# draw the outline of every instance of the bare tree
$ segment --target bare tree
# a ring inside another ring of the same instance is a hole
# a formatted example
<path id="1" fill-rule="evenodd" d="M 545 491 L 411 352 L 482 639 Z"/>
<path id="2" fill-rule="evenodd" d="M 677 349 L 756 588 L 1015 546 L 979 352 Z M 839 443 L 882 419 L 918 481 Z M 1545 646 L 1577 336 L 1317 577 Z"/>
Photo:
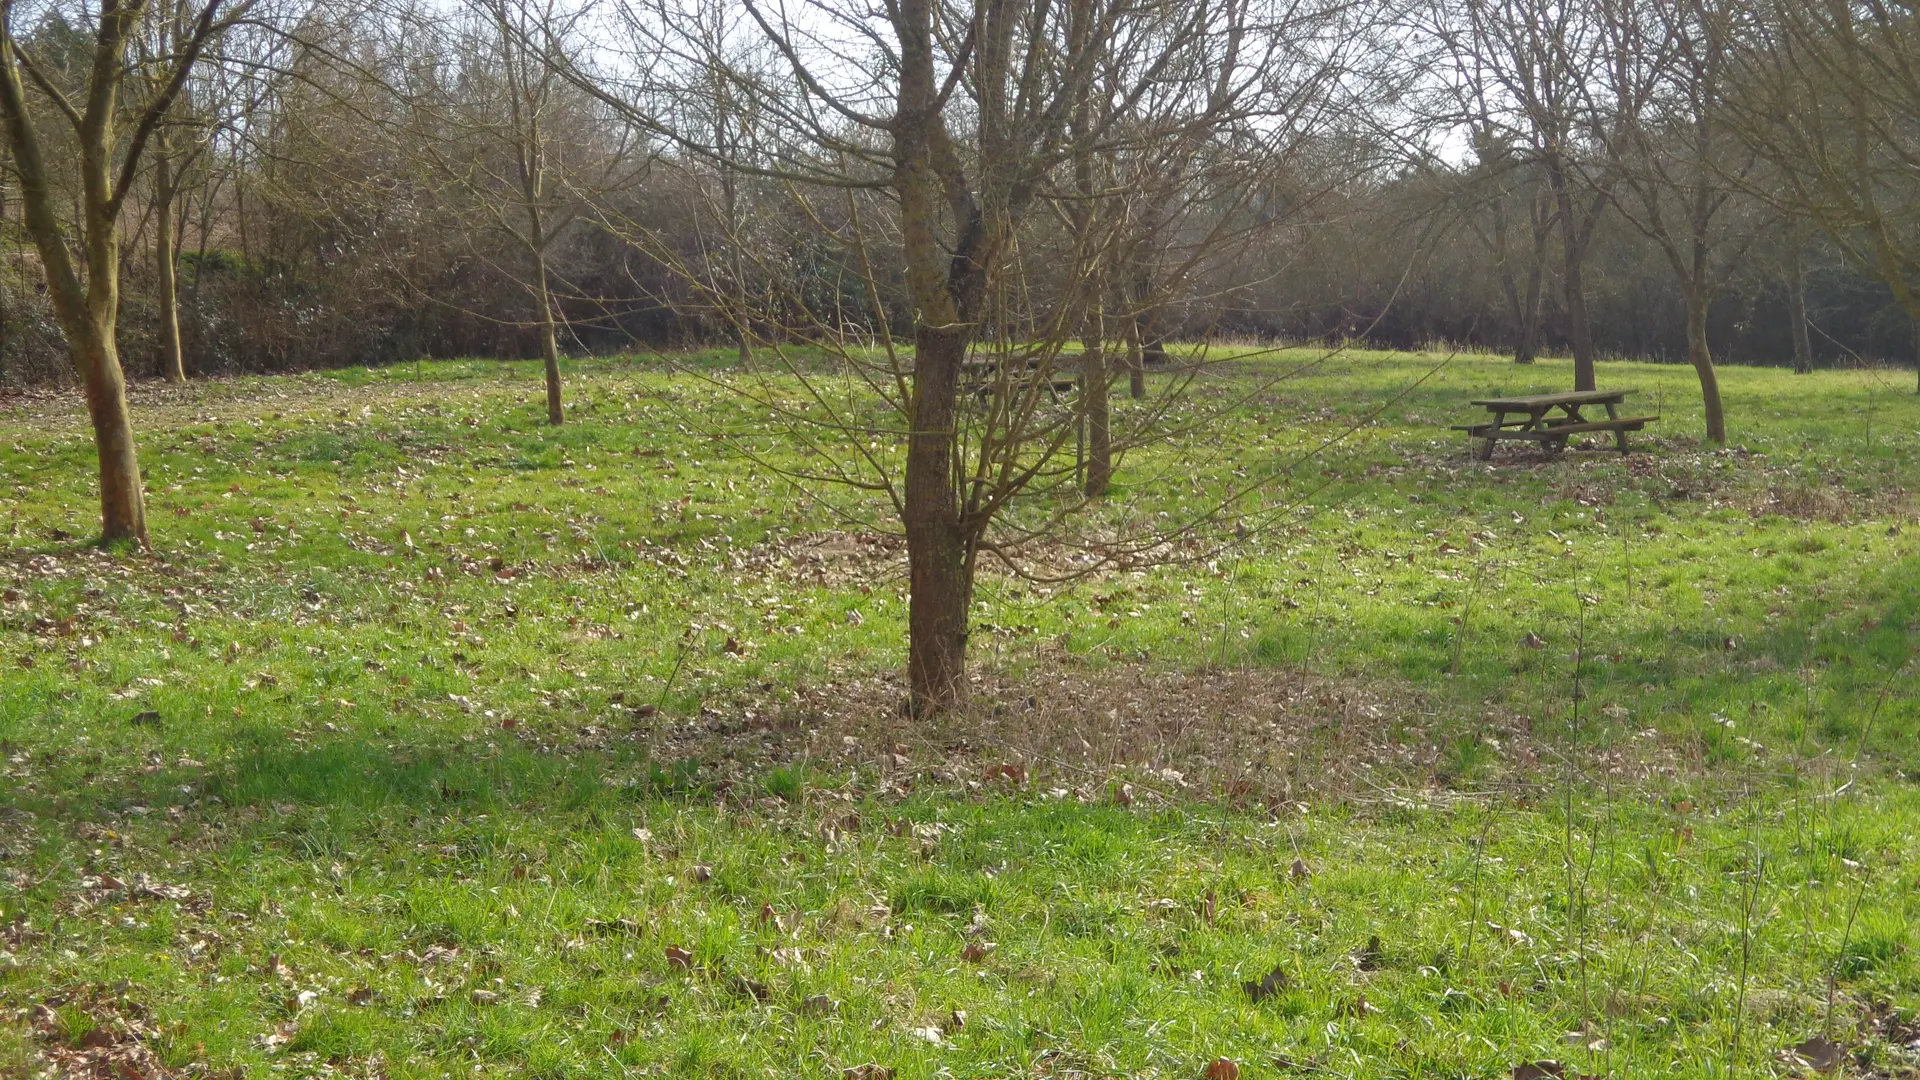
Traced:
<path id="1" fill-rule="evenodd" d="M 1752 157 L 1722 129 L 1730 50 L 1740 28 L 1738 0 L 1609 0 L 1596 6 L 1603 16 L 1604 64 L 1611 99 L 1625 103 L 1619 123 L 1598 131 L 1608 148 L 1618 181 L 1609 189 L 1615 206 L 1655 246 L 1671 268 L 1684 303 L 1688 358 L 1700 381 L 1708 441 L 1726 442 L 1726 422 L 1707 330 L 1708 306 L 1743 248 L 1729 208 L 1751 168 Z"/>
<path id="2" fill-rule="evenodd" d="M 922 716 L 954 708 L 964 700 L 966 644 L 977 562 L 983 552 L 1012 559 L 1019 543 L 1073 507 L 1061 502 L 1002 534 L 993 531 L 1030 489 L 1071 480 L 1062 458 L 1086 406 L 1054 403 L 1067 342 L 1085 337 L 1095 359 L 1080 358 L 1089 398 L 1107 386 L 1101 288 L 1113 264 L 1104 155 L 1238 125 L 1256 134 L 1289 128 L 1311 109 L 1271 90 L 1308 77 L 1317 88 L 1344 44 L 1324 34 L 1343 5 L 1093 0 L 892 0 L 876 12 L 808 7 L 800 18 L 754 1 L 743 5 L 752 25 L 781 61 L 774 71 L 740 68 L 665 8 L 627 8 L 626 30 L 647 45 L 646 67 L 679 76 L 652 81 L 576 70 L 576 79 L 692 154 L 791 185 L 802 219 L 832 234 L 861 281 L 879 340 L 876 354 L 836 347 L 838 370 L 879 398 L 873 402 L 775 355 L 802 387 L 803 409 L 766 393 L 765 403 L 842 436 L 862 432 L 844 463 L 845 444 L 815 438 L 820 464 L 795 479 L 852 484 L 887 494 L 905 530 L 910 587 L 908 672 L 913 710 Z M 704 131 L 670 124 L 677 87 L 711 85 L 684 73 L 688 68 L 717 71 L 760 119 L 762 155 L 736 161 Z M 1163 403 L 1109 432 L 1111 461 L 1165 416 Z M 897 415 L 899 454 L 881 445 L 873 403 Z M 888 294 L 897 292 L 911 343 L 894 340 Z M 1082 198 L 1095 205 L 1083 216 L 1035 212 Z M 1069 221 L 1065 244 L 1044 242 L 1059 220 Z M 822 205 L 828 194 L 846 205 L 830 222 Z M 898 280 L 875 268 L 897 264 Z"/>
<path id="3" fill-rule="evenodd" d="M 117 343 L 121 214 L 152 136 L 169 111 L 210 41 L 246 8 L 246 0 L 223 12 L 221 0 L 208 0 L 184 16 L 170 54 L 156 58 L 154 78 L 136 79 L 130 53 L 146 12 L 146 0 L 105 0 L 90 15 L 91 47 L 84 84 L 72 92 L 62 88 L 16 33 L 17 4 L 0 1 L 0 112 L 18 181 L 27 230 L 41 259 L 52 304 L 67 340 L 70 357 L 83 382 L 99 460 L 103 539 L 148 541 L 143 490 Z M 46 153 L 42 113 L 33 107 L 28 84 L 72 131 L 79 195 L 77 214 L 65 219 L 56 192 L 55 161 Z"/>
<path id="4" fill-rule="evenodd" d="M 1593 5 L 1545 0 L 1435 0 L 1423 29 L 1440 44 L 1449 77 L 1465 85 L 1455 93 L 1473 108 L 1463 121 L 1480 129 L 1482 138 L 1501 139 L 1540 171 L 1553 201 L 1553 219 L 1558 224 L 1562 255 L 1561 280 L 1569 340 L 1573 353 L 1576 389 L 1596 388 L 1595 349 L 1588 311 L 1585 275 L 1587 258 L 1595 230 L 1609 206 L 1613 177 L 1594 163 L 1593 127 L 1618 123 L 1614 102 L 1604 100 L 1595 84 L 1603 81 L 1601 22 Z"/>
<path id="5" fill-rule="evenodd" d="M 560 361 L 560 311 L 553 284 L 552 251 L 566 232 L 590 212 L 594 199 L 631 181 L 632 150 L 619 125 L 606 125 L 591 113 L 592 100 L 580 94 L 548 59 L 553 51 L 571 49 L 580 9 L 563 10 L 551 0 L 474 0 L 465 19 L 437 10 L 408 10 L 403 16 L 416 41 L 441 39 L 459 74 L 452 81 L 409 73 L 415 84 L 402 88 L 408 106 L 406 126 L 396 130 L 395 158 L 424 157 L 431 185 L 448 211 L 474 218 L 477 228 L 505 236 L 524 261 L 521 266 L 500 268 L 526 289 L 544 369 L 548 423 L 560 426 L 565 417 Z"/>
<path id="6" fill-rule="evenodd" d="M 1879 277 L 1911 319 L 1920 325 L 1920 37 L 1915 24 L 1920 11 L 1910 0 L 1752 0 L 1744 9 L 1754 23 L 1731 56 L 1738 72 L 1739 92 L 1729 95 L 1729 121 L 1740 138 L 1767 162 L 1768 172 L 1755 189 L 1786 212 L 1815 222 L 1845 257 Z"/>

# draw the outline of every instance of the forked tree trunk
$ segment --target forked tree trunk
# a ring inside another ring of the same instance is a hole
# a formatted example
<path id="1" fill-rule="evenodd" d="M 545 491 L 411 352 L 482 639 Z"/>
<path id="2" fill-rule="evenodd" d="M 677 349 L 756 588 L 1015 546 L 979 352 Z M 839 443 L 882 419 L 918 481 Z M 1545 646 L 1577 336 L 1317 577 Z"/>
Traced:
<path id="1" fill-rule="evenodd" d="M 1708 441 L 1723 445 L 1726 441 L 1725 419 L 1717 377 L 1709 346 L 1707 331 L 1707 297 L 1696 293 L 1686 297 L 1686 329 L 1690 362 L 1696 371 L 1701 386 L 1704 414 Z"/>
<path id="2" fill-rule="evenodd" d="M 155 147 L 156 233 L 155 256 L 162 374 L 169 382 L 184 383 L 186 379 L 179 324 L 174 219 L 174 186 L 171 160 L 162 142 Z"/>
<path id="3" fill-rule="evenodd" d="M 905 477 L 904 521 L 909 557 L 909 680 L 913 715 L 923 718 L 958 708 L 966 699 L 965 658 L 972 587 L 972 563 L 954 484 L 955 407 L 960 371 L 970 334 L 965 326 L 930 326 L 923 323 L 917 330 L 912 402 Z"/>

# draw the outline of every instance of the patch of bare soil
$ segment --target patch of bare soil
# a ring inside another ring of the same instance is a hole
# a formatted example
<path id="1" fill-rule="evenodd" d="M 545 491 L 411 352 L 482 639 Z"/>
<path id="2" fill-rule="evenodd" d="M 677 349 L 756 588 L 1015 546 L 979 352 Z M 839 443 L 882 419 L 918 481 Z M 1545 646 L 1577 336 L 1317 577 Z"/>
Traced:
<path id="1" fill-rule="evenodd" d="M 1170 672 L 1141 665 L 1093 665 L 1062 655 L 1032 670 L 978 670 L 966 709 L 927 723 L 906 718 L 904 679 L 895 673 L 853 674 L 804 686 L 795 692 L 707 706 L 698 717 L 677 719 L 649 713 L 625 736 L 643 741 L 656 761 L 700 760 L 709 779 L 745 790 L 771 767 L 802 760 L 823 771 L 879 776 L 883 787 L 1029 785 L 1090 798 L 1202 797 L 1276 809 L 1298 801 L 1394 799 L 1414 792 L 1433 799 L 1526 789 L 1544 779 L 1537 770 L 1548 753 L 1534 741 L 1529 717 L 1490 709 L 1477 718 L 1448 713 L 1410 686 L 1269 669 Z M 1473 748 L 1465 767 L 1457 748 L 1464 738 Z"/>

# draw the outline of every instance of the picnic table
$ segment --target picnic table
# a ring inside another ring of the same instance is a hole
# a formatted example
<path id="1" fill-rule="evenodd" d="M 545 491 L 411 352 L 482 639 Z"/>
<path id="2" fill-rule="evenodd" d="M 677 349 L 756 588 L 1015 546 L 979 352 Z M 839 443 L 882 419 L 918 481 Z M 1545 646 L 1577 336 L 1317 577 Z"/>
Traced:
<path id="1" fill-rule="evenodd" d="M 1603 431 L 1614 432 L 1618 451 L 1628 453 L 1626 432 L 1642 430 L 1646 424 L 1660 419 L 1657 415 L 1620 417 L 1618 408 L 1634 390 L 1587 391 L 1475 400 L 1472 404 L 1486 408 L 1492 415 L 1492 422 L 1454 426 L 1469 433 L 1469 437 L 1485 440 L 1477 456 L 1482 460 L 1490 460 L 1498 440 L 1536 441 L 1550 452 L 1563 451 L 1571 435 Z M 1588 419 L 1581 410 L 1594 406 L 1605 407 L 1606 419 Z"/>
<path id="2" fill-rule="evenodd" d="M 1041 363 L 1037 357 L 1029 357 L 1004 366 L 1001 358 L 970 356 L 961 363 L 961 379 L 963 386 L 970 387 L 975 397 L 982 401 L 992 397 L 997 389 L 1017 395 L 1039 380 Z M 1057 358 L 1042 387 L 1055 402 L 1061 395 L 1077 389 L 1078 362 Z"/>

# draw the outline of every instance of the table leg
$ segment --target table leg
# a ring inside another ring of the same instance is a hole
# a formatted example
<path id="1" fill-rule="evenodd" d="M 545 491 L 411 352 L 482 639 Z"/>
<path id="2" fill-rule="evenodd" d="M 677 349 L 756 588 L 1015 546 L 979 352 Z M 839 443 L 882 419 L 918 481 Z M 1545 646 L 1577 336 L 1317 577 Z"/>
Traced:
<path id="1" fill-rule="evenodd" d="M 1482 447 L 1478 451 L 1476 455 L 1480 461 L 1491 461 L 1501 426 L 1504 421 L 1505 412 L 1495 412 L 1493 418 L 1490 434 L 1484 439 Z"/>
<path id="2" fill-rule="evenodd" d="M 1624 429 L 1615 429 L 1616 442 L 1618 451 L 1624 455 L 1629 452 L 1626 433 Z M 1606 409 L 1610 420 L 1618 420 L 1616 403 L 1607 402 Z"/>
<path id="3" fill-rule="evenodd" d="M 1559 422 L 1566 424 L 1580 423 L 1582 420 L 1578 405 L 1560 405 L 1560 409 L 1563 414 Z M 1564 452 L 1568 441 L 1566 435 L 1542 442 L 1543 448 L 1548 454 L 1558 454 Z"/>

